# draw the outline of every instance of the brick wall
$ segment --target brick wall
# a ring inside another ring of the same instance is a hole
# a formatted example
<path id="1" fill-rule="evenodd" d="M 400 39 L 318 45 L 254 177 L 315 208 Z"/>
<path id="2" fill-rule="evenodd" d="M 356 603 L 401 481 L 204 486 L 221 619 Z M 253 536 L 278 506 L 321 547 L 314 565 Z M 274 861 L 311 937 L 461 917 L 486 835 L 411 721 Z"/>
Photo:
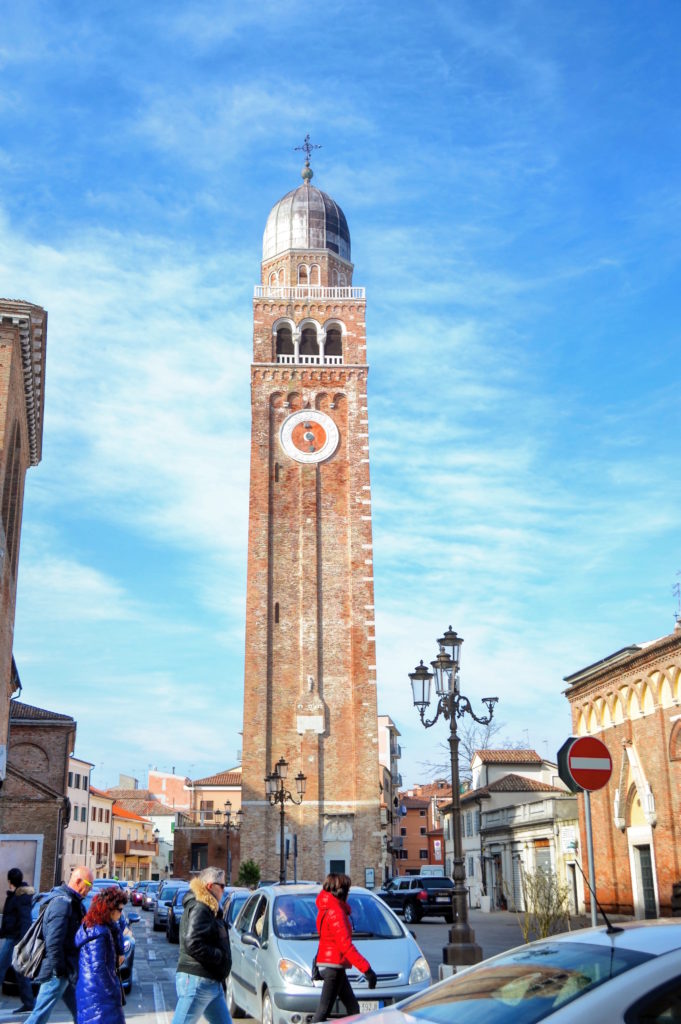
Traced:
<path id="1" fill-rule="evenodd" d="M 290 301 L 255 299 L 254 304 L 254 364 L 252 370 L 252 431 L 243 749 L 243 856 L 257 860 L 265 877 L 279 877 L 279 810 L 264 803 L 264 780 L 282 755 L 289 763 L 289 787 L 295 795 L 294 775 L 301 770 L 308 779 L 303 806 L 286 805 L 286 835 L 298 835 L 299 878 L 322 879 L 331 859 L 342 858 L 358 883 L 369 866 L 380 876 L 381 846 L 379 811 L 372 533 L 368 430 L 365 302 L 357 299 Z M 307 319 L 321 326 L 333 319 L 344 324 L 343 366 L 276 365 L 274 325 L 283 317 L 298 325 Z M 325 461 L 307 465 L 288 457 L 279 440 L 280 426 L 291 413 L 306 408 L 323 412 L 335 422 L 341 436 L 335 453 Z M 321 264 L 321 285 L 341 263 L 351 285 L 351 266 L 328 254 L 290 253 L 262 266 L 264 283 L 273 265 L 285 266 L 289 283 L 295 283 L 295 266 L 302 258 Z"/>
<path id="2" fill-rule="evenodd" d="M 176 828 L 174 832 L 174 844 L 173 877 L 187 879 L 197 872 L 192 872 L 192 844 L 207 845 L 207 866 L 217 867 L 227 872 L 227 839 L 224 827 L 204 827 L 188 827 Z M 241 860 L 240 855 L 240 837 L 238 832 L 232 832 L 230 842 L 232 870 L 232 884 L 236 884 Z"/>
<path id="3" fill-rule="evenodd" d="M 653 863 L 658 909 L 662 917 L 671 914 L 672 883 L 681 880 L 681 743 L 676 742 L 681 694 L 681 629 L 609 666 L 606 660 L 600 671 L 573 683 L 567 693 L 571 706 L 574 735 L 596 734 L 607 746 L 614 766 L 609 785 L 591 795 L 596 886 L 598 898 L 606 910 L 643 916 L 640 873 L 641 850 L 649 847 Z M 584 797 L 579 796 L 581 858 L 586 871 L 586 836 L 584 818 Z M 637 773 L 632 766 L 632 758 L 641 770 Z M 646 797 L 646 783 L 652 799 Z"/>

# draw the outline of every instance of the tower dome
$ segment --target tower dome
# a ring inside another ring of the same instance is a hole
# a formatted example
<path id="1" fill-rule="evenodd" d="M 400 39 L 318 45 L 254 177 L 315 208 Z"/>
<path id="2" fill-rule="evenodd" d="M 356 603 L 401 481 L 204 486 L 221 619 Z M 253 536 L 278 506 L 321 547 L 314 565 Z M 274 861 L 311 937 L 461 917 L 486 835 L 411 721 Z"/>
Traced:
<path id="1" fill-rule="evenodd" d="M 329 250 L 346 261 L 351 262 L 350 237 L 346 219 L 342 210 L 330 196 L 314 186 L 306 178 L 305 183 L 285 195 L 272 209 L 268 218 L 263 237 L 263 262 L 291 249 Z"/>

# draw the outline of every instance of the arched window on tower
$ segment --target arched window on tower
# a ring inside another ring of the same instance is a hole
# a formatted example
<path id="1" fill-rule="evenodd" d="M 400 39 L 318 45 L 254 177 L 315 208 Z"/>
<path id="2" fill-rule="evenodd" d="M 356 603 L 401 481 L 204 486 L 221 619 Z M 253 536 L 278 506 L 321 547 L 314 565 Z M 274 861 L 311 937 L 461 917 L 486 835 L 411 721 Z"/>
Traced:
<path id="1" fill-rule="evenodd" d="M 294 348 L 291 328 L 287 325 L 282 325 L 277 329 L 276 340 L 276 361 L 279 363 L 294 363 Z"/>
<path id="2" fill-rule="evenodd" d="M 302 264 L 298 266 L 298 284 L 302 286 L 307 286 L 309 283 L 309 277 L 308 268 L 306 264 Z"/>
<path id="3" fill-rule="evenodd" d="M 320 269 L 318 265 L 311 265 L 309 273 L 309 284 L 312 286 L 318 286 L 320 283 Z"/>
<path id="4" fill-rule="evenodd" d="M 319 347 L 316 330 L 311 327 L 304 327 L 301 333 L 301 339 L 299 351 L 301 363 L 319 363 Z"/>
<path id="5" fill-rule="evenodd" d="M 342 346 L 342 334 L 340 329 L 336 327 L 327 329 L 325 347 L 325 362 L 333 364 L 341 364 L 343 355 Z"/>

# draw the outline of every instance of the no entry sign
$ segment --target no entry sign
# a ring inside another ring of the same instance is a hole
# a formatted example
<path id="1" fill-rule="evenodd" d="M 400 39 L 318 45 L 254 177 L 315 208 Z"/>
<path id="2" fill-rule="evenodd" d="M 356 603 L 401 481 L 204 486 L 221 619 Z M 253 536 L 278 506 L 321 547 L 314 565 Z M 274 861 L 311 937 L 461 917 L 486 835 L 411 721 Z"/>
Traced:
<path id="1" fill-rule="evenodd" d="M 602 741 L 593 736 L 579 737 L 570 737 L 558 752 L 558 767 L 560 777 L 573 792 L 598 790 L 607 784 L 612 774 L 612 760 L 607 747 Z"/>

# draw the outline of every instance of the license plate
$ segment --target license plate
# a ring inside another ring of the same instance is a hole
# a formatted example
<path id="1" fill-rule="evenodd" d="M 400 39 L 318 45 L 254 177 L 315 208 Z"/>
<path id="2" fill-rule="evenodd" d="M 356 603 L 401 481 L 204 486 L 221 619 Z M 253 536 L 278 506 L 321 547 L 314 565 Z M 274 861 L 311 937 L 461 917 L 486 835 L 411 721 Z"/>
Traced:
<path id="1" fill-rule="evenodd" d="M 439 903 L 449 903 L 451 899 L 447 896 L 438 896 L 440 897 L 436 897 L 436 902 Z"/>
<path id="2" fill-rule="evenodd" d="M 382 1000 L 376 1000 L 372 1001 L 368 1000 L 359 1000 L 359 1007 L 360 1013 L 369 1013 L 382 1008 L 384 1004 Z"/>

